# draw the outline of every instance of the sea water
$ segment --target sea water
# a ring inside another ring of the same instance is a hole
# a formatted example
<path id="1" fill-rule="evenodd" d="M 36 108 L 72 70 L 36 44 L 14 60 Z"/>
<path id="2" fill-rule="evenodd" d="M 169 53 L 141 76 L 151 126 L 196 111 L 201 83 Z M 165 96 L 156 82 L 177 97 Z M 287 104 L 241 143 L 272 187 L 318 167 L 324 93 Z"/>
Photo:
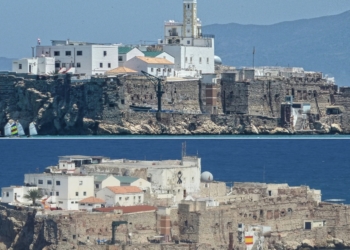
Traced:
<path id="1" fill-rule="evenodd" d="M 116 159 L 154 160 L 181 159 L 182 143 L 186 142 L 186 155 L 198 155 L 202 160 L 202 171 L 210 171 L 214 176 L 214 180 L 225 181 L 229 187 L 235 182 L 250 182 L 287 183 L 291 186 L 307 185 L 314 189 L 322 189 L 322 199 L 344 199 L 346 203 L 350 202 L 349 182 L 350 174 L 350 155 L 349 151 L 350 141 L 349 136 L 294 136 L 290 137 L 280 136 L 201 136 L 197 137 L 181 136 L 158 136 L 91 137 L 39 137 L 31 139 L 24 138 L 18 139 L 0 139 L 0 188 L 12 185 L 23 185 L 24 173 L 41 173 L 48 166 L 56 165 L 58 161 L 58 156 L 69 155 L 85 155 L 104 156 Z"/>

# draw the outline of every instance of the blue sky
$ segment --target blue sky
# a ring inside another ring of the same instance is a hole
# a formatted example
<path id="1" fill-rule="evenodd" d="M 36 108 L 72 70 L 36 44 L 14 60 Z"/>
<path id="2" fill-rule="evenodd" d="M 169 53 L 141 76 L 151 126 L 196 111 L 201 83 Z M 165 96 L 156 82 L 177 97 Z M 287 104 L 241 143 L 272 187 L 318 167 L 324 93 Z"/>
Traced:
<path id="1" fill-rule="evenodd" d="M 105 0 L 97 1 L 75 0 L 71 1 L 65 0 L 56 1 L 40 0 L 31 1 L 21 0 L 16 1 L 0 0 L 0 56 L 15 58 L 31 56 L 31 46 L 35 46 L 37 38 L 41 38 L 42 44 L 50 44 L 51 39 L 68 39 L 81 41 L 134 44 L 143 41 L 155 41 L 163 36 L 163 21 L 171 19 L 182 21 L 182 0 Z M 293 20 L 338 14 L 350 9 L 350 0 L 344 0 L 218 0 L 198 0 L 198 14 L 204 25 L 219 23 L 259 24 L 264 25 Z"/>

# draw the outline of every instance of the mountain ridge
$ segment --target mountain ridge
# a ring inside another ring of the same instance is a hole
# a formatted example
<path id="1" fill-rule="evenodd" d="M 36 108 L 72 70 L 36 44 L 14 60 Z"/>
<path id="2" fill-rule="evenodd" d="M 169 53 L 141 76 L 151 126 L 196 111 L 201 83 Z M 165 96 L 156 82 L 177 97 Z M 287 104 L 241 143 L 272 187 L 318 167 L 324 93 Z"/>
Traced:
<path id="1" fill-rule="evenodd" d="M 234 23 L 224 24 L 215 24 L 204 26 L 202 30 L 206 33 L 214 34 L 216 38 L 216 54 L 222 58 L 224 64 L 240 67 L 243 66 L 252 66 L 253 48 L 254 46 L 256 51 L 255 58 L 255 66 L 286 66 L 303 67 L 307 70 L 314 71 L 318 71 L 335 76 L 336 80 L 339 85 L 349 85 L 347 69 L 350 67 L 349 56 L 350 58 L 350 47 L 347 43 L 350 33 L 348 29 L 348 23 L 350 23 L 350 10 L 345 12 L 335 15 L 292 21 L 287 21 L 269 25 L 241 24 Z"/>

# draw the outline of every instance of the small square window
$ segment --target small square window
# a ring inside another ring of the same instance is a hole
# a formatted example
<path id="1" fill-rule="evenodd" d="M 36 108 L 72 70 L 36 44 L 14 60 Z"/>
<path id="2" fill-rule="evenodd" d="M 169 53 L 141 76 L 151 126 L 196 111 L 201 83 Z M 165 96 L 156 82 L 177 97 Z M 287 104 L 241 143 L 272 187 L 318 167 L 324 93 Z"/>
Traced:
<path id="1" fill-rule="evenodd" d="M 99 184 L 95 184 L 95 188 L 98 189 L 99 189 Z"/>
<path id="2" fill-rule="evenodd" d="M 19 69 L 22 69 L 22 64 L 17 65 L 19 66 Z"/>
<path id="3" fill-rule="evenodd" d="M 87 192 L 83 192 L 83 196 L 86 196 L 87 194 Z"/>
<path id="4" fill-rule="evenodd" d="M 52 180 L 47 180 L 47 184 L 50 185 L 52 185 Z"/>
<path id="5" fill-rule="evenodd" d="M 189 39 L 187 42 L 188 46 L 190 43 Z"/>
<path id="6" fill-rule="evenodd" d="M 118 60 L 119 62 L 123 61 L 123 57 L 122 56 L 118 56 Z"/>
<path id="7" fill-rule="evenodd" d="M 43 180 L 38 180 L 38 184 L 43 184 Z"/>
<path id="8" fill-rule="evenodd" d="M 122 197 L 119 197 L 119 201 L 123 200 L 122 199 Z"/>
<path id="9" fill-rule="evenodd" d="M 100 68 L 103 68 L 103 63 L 100 63 Z"/>
<path id="10" fill-rule="evenodd" d="M 81 67 L 81 63 L 77 63 L 77 68 L 80 68 Z"/>
<path id="11" fill-rule="evenodd" d="M 111 63 L 108 63 L 108 68 L 111 68 Z"/>
<path id="12" fill-rule="evenodd" d="M 65 54 L 67 56 L 71 56 L 71 51 L 66 51 Z"/>
<path id="13" fill-rule="evenodd" d="M 107 51 L 103 51 L 103 55 L 106 56 L 107 56 Z"/>
<path id="14" fill-rule="evenodd" d="M 56 196 L 59 196 L 59 192 L 56 192 Z"/>
<path id="15" fill-rule="evenodd" d="M 60 56 L 60 51 L 54 51 L 54 56 Z"/>
<path id="16" fill-rule="evenodd" d="M 60 181 L 56 181 L 56 185 L 60 185 Z"/>
<path id="17" fill-rule="evenodd" d="M 53 194 L 53 192 L 50 192 L 50 196 L 54 195 Z"/>
<path id="18" fill-rule="evenodd" d="M 66 63 L 62 63 L 62 67 L 66 67 Z"/>
<path id="19" fill-rule="evenodd" d="M 78 196 L 79 196 L 79 192 L 76 192 L 75 195 Z"/>
<path id="20" fill-rule="evenodd" d="M 83 181 L 79 181 L 79 185 L 83 185 Z"/>
<path id="21" fill-rule="evenodd" d="M 77 56 L 82 56 L 83 54 L 83 52 L 81 51 L 77 51 Z"/>
<path id="22" fill-rule="evenodd" d="M 60 63 L 58 62 L 55 63 L 55 68 L 60 68 Z"/>

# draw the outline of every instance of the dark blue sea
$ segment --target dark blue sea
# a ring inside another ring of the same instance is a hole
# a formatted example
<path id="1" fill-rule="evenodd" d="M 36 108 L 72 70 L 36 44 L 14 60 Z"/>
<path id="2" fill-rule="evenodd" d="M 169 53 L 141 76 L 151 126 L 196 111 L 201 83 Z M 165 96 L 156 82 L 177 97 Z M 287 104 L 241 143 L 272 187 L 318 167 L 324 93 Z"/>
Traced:
<path id="1" fill-rule="evenodd" d="M 56 139 L 55 137 L 36 139 L 0 139 L 0 187 L 23 184 L 24 174 L 29 173 L 42 172 L 45 167 L 57 164 L 58 156 L 79 154 L 84 155 L 100 155 L 112 158 L 142 159 L 151 160 L 180 159 L 182 143 L 186 141 L 187 149 L 187 155 L 197 155 L 202 158 L 202 171 L 211 171 L 216 180 L 228 182 L 253 182 L 286 183 L 294 186 L 307 185 L 313 188 L 322 190 L 322 199 L 345 199 L 345 203 L 350 204 L 350 141 L 349 137 L 317 137 L 323 139 L 315 139 L 315 137 L 265 137 L 155 137 L 120 137 L 123 139 L 114 139 L 110 137 L 94 139 L 96 137 L 77 137 Z"/>

